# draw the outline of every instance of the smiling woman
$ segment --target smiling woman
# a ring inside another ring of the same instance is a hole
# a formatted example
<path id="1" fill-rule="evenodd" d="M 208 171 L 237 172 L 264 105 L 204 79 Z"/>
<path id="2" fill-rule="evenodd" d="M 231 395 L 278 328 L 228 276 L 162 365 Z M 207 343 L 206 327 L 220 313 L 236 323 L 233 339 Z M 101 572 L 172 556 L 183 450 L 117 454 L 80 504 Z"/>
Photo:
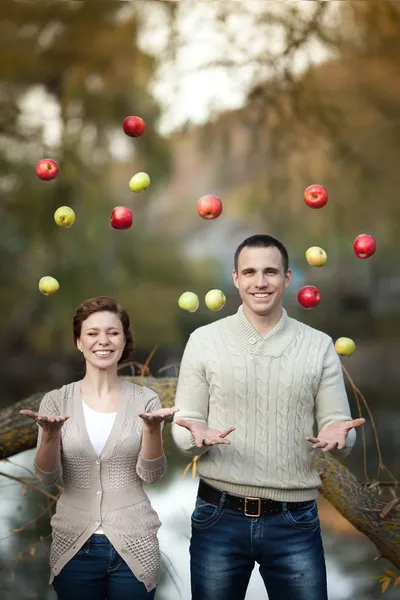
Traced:
<path id="1" fill-rule="evenodd" d="M 88 600 L 116 600 L 122 597 L 153 599 L 160 574 L 161 561 L 157 533 L 161 524 L 143 488 L 143 482 L 152 483 L 159 480 L 167 469 L 162 440 L 162 423 L 176 412 L 177 408 L 163 409 L 158 396 L 153 390 L 122 380 L 118 375 L 118 363 L 129 357 L 132 351 L 133 341 L 128 314 L 114 299 L 103 296 L 84 301 L 77 309 L 73 321 L 73 334 L 76 347 L 82 352 L 86 365 L 84 378 L 44 395 L 38 413 L 26 410 L 20 412 L 35 420 L 39 427 L 34 472 L 43 485 L 53 485 L 59 480 L 64 487 L 51 522 L 52 538 L 50 557 L 51 572 L 50 579 L 60 600 L 68 600 L 72 597 Z"/>

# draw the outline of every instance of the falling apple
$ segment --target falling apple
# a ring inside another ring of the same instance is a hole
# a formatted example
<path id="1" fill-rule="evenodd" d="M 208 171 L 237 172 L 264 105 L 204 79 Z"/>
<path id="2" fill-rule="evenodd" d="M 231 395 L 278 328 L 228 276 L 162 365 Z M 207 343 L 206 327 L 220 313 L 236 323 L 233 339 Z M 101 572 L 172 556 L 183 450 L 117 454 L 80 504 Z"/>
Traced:
<path id="1" fill-rule="evenodd" d="M 328 194 L 326 188 L 321 185 L 315 184 L 317 185 L 312 185 L 306 188 L 304 192 L 304 200 L 307 205 L 311 208 L 317 209 L 321 208 L 327 204 L 328 198 Z"/>
<path id="2" fill-rule="evenodd" d="M 134 192 L 141 192 L 148 188 L 150 184 L 150 178 L 148 174 L 144 172 L 139 172 L 132 177 L 129 183 L 129 185 L 130 189 Z"/>
<path id="3" fill-rule="evenodd" d="M 298 302 L 302 307 L 307 309 L 314 308 L 319 304 L 321 298 L 320 291 L 314 286 L 308 285 L 310 286 L 305 286 L 299 290 L 298 295 Z"/>
<path id="4" fill-rule="evenodd" d="M 36 174 L 41 180 L 48 181 L 56 178 L 59 172 L 59 167 L 56 161 L 46 158 L 39 161 L 36 165 Z"/>
<path id="5" fill-rule="evenodd" d="M 180 297 L 178 301 L 178 306 L 182 309 L 192 313 L 198 310 L 199 304 L 199 299 L 197 295 L 192 292 L 188 291 L 183 293 Z"/>
<path id="6" fill-rule="evenodd" d="M 355 240 L 353 244 L 353 248 L 355 253 L 358 258 L 363 259 L 368 258 L 374 254 L 376 250 L 376 241 L 371 235 L 367 234 L 360 234 Z"/>
<path id="7" fill-rule="evenodd" d="M 314 246 L 307 249 L 305 254 L 307 262 L 312 266 L 317 267 L 321 267 L 325 265 L 327 261 L 327 255 L 325 251 L 320 247 Z"/>
<path id="8" fill-rule="evenodd" d="M 38 286 L 41 293 L 46 296 L 52 295 L 56 293 L 59 289 L 59 284 L 57 280 L 53 277 L 51 276 L 43 276 L 39 281 L 39 282 Z"/>
<path id="9" fill-rule="evenodd" d="M 335 345 L 335 349 L 337 353 L 342 356 L 349 357 L 355 352 L 356 346 L 354 342 L 351 338 L 345 337 L 341 337 L 336 340 Z"/>
<path id="10" fill-rule="evenodd" d="M 205 195 L 200 198 L 197 203 L 197 211 L 200 217 L 204 219 L 209 220 L 214 219 L 220 216 L 223 208 L 221 200 L 217 196 L 211 195 Z"/>
<path id="11" fill-rule="evenodd" d="M 226 298 L 224 294 L 221 290 L 217 289 L 212 289 L 206 294 L 205 299 L 205 303 L 208 308 L 213 311 L 217 311 L 221 310 L 224 306 L 226 302 Z"/>
<path id="12" fill-rule="evenodd" d="M 75 213 L 71 207 L 65 206 L 61 206 L 55 211 L 54 216 L 55 223 L 62 228 L 71 228 L 75 221 Z"/>
<path id="13" fill-rule="evenodd" d="M 124 119 L 123 124 L 123 129 L 126 135 L 133 137 L 140 137 L 144 132 L 146 128 L 145 123 L 143 119 L 137 116 L 129 116 Z"/>
<path id="14" fill-rule="evenodd" d="M 132 211 L 127 208 L 123 206 L 118 206 L 113 209 L 111 214 L 111 218 L 110 223 L 113 228 L 121 230 L 124 229 L 128 229 L 132 226 L 133 220 L 133 215 Z"/>

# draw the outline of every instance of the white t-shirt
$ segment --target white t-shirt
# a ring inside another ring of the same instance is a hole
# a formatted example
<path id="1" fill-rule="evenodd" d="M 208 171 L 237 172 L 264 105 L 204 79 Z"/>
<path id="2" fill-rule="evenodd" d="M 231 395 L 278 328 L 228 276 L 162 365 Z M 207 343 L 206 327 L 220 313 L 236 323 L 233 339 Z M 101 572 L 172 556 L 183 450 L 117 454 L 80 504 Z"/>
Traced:
<path id="1" fill-rule="evenodd" d="M 109 413 L 102 413 L 92 409 L 82 400 L 86 426 L 90 440 L 97 455 L 100 455 L 110 434 L 117 412 Z M 98 528 L 94 533 L 104 533 L 102 529 Z"/>

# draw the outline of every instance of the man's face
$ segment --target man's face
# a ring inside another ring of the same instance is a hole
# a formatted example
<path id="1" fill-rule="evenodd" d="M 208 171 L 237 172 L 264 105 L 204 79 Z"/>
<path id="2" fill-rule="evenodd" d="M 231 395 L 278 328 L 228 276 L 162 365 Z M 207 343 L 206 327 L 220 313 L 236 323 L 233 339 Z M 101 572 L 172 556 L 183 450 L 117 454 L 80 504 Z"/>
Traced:
<path id="1" fill-rule="evenodd" d="M 281 253 L 275 246 L 269 247 L 246 247 L 239 253 L 237 271 L 233 270 L 233 281 L 244 304 L 256 315 L 265 316 L 281 309 L 285 290 L 289 286 L 292 274 L 290 268 L 285 274 Z"/>

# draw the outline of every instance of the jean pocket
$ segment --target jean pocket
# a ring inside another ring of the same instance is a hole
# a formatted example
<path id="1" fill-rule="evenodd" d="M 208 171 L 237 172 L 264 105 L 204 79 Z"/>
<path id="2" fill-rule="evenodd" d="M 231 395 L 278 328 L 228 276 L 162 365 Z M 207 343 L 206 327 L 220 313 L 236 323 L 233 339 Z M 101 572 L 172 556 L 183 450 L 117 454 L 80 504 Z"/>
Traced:
<path id="1" fill-rule="evenodd" d="M 211 504 L 206 502 L 198 496 L 196 502 L 195 508 L 192 514 L 191 519 L 193 526 L 199 528 L 208 528 L 215 524 L 221 516 L 222 512 L 222 507 Z"/>
<path id="2" fill-rule="evenodd" d="M 312 528 L 316 527 L 319 523 L 319 519 L 317 503 L 314 501 L 307 506 L 292 510 L 282 513 L 286 521 L 291 525 L 295 527 L 303 529 Z"/>

